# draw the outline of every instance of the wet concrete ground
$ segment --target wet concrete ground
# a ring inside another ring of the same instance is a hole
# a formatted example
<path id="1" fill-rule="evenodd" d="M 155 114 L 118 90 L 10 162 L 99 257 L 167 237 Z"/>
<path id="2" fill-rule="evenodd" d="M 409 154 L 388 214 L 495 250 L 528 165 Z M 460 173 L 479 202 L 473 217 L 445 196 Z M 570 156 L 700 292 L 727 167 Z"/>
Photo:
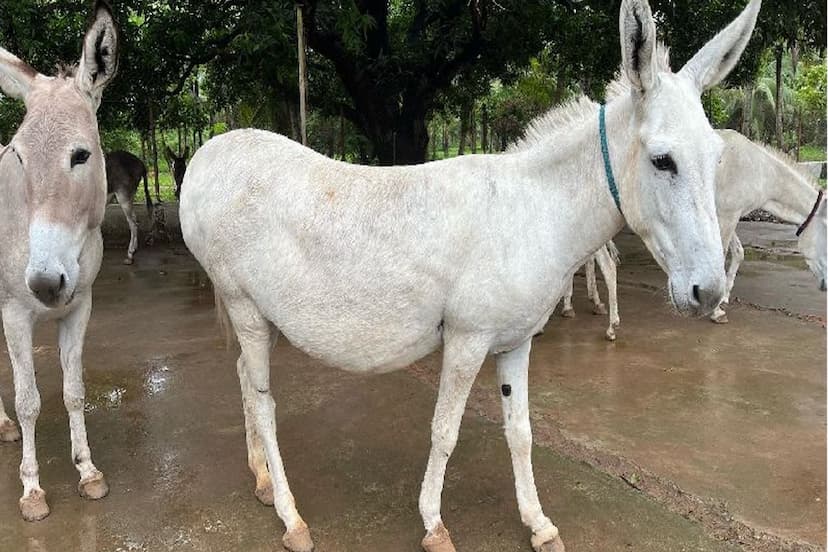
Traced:
<path id="1" fill-rule="evenodd" d="M 604 318 L 589 315 L 582 293 L 576 296 L 576 320 L 553 319 L 533 349 L 531 398 L 536 437 L 533 459 L 542 504 L 561 530 L 568 550 L 705 551 L 740 550 L 734 542 L 721 542 L 704 522 L 689 521 L 637 489 L 634 473 L 624 481 L 572 455 L 567 443 L 628 460 L 702 498 L 727 501 L 728 510 L 755 528 L 825 547 L 825 332 L 819 324 L 743 305 L 732 307 L 729 327 L 673 317 L 665 307 L 663 294 L 640 285 L 656 276 L 633 244 L 622 240 L 626 267 L 620 291 L 622 326 L 616 345 L 603 341 Z M 253 495 L 253 479 L 247 468 L 241 402 L 232 354 L 225 352 L 212 316 L 212 293 L 203 274 L 182 247 L 140 250 L 133 267 L 121 266 L 121 249 L 109 249 L 95 291 L 95 305 L 86 347 L 87 423 L 94 460 L 110 481 L 111 495 L 95 504 L 77 497 L 77 476 L 70 459 L 67 417 L 62 404 L 54 328 L 45 325 L 38 333 L 35 358 L 44 406 L 37 431 L 41 481 L 53 509 L 50 518 L 32 525 L 18 519 L 20 444 L 0 445 L 0 551 L 111 550 L 279 550 L 282 527 L 273 510 L 260 506 Z M 435 354 L 404 372 L 363 378 L 323 367 L 281 341 L 272 361 L 281 449 L 297 503 L 321 551 L 415 551 L 423 534 L 416 499 L 427 456 L 438 360 Z M 492 365 L 486 364 L 476 385 L 444 489 L 444 518 L 459 549 L 486 552 L 531 550 L 517 511 L 508 452 L 501 432 Z M 0 354 L 0 394 L 13 405 L 6 347 Z M 810 303 L 825 301 L 812 287 Z"/>

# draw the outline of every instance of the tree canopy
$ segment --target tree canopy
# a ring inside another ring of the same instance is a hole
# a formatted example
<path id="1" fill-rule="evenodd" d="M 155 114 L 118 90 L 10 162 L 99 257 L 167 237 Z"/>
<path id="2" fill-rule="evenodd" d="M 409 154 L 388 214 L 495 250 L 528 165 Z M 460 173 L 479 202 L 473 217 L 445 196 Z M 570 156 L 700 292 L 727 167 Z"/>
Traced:
<path id="1" fill-rule="evenodd" d="M 599 97 L 620 63 L 617 16 L 621 0 L 304 0 L 297 5 L 303 10 L 308 47 L 309 100 L 314 116 L 311 123 L 331 127 L 323 133 L 325 144 L 348 143 L 359 149 L 361 160 L 388 164 L 421 162 L 428 156 L 429 122 L 436 113 L 455 113 L 466 119 L 473 103 L 496 92 L 500 98 L 484 104 L 487 118 L 492 107 L 493 124 L 502 135 L 514 135 L 526 118 L 577 89 Z M 120 74 L 105 95 L 100 118 L 103 128 L 132 128 L 144 136 L 154 135 L 154 128 L 193 128 L 213 130 L 220 113 L 229 127 L 248 122 L 294 135 L 297 106 L 296 2 L 284 0 L 113 0 L 122 35 Z M 56 64 L 75 63 L 90 7 L 74 0 L 0 0 L 0 44 L 43 72 L 50 73 Z M 803 48 L 821 55 L 826 46 L 825 1 L 765 0 L 754 39 L 728 83 L 735 86 L 755 80 L 765 52 L 770 47 Z M 670 46 L 677 68 L 742 9 L 744 3 L 727 0 L 651 0 L 662 37 Z M 23 113 L 18 103 L 0 101 L 0 137 L 7 139 Z M 814 76 L 797 93 L 803 105 L 815 104 L 808 91 L 818 89 Z"/>

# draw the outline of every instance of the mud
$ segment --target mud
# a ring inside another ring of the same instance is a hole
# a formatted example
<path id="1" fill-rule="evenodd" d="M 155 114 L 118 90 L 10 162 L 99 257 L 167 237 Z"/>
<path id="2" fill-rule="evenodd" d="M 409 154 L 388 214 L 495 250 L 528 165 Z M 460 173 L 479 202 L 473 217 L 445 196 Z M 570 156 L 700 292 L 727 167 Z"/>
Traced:
<path id="1" fill-rule="evenodd" d="M 589 316 L 582 292 L 576 298 L 577 319 L 554 319 L 533 349 L 531 402 L 537 437 L 533 457 L 540 497 L 570 550 L 703 551 L 745 550 L 738 533 L 715 531 L 706 517 L 675 506 L 652 491 L 673 485 L 701 504 L 722 505 L 719 516 L 735 515 L 750 531 L 764 532 L 781 551 L 799 538 L 821 546 L 825 528 L 825 335 L 820 325 L 742 306 L 733 307 L 729 327 L 672 317 L 658 292 L 624 285 L 620 291 L 623 323 L 616 345 L 603 341 L 604 317 Z M 133 267 L 122 266 L 119 247 L 108 251 L 95 290 L 95 305 L 85 352 L 88 432 L 95 462 L 112 488 L 108 497 L 94 503 L 77 496 L 77 474 L 70 459 L 67 415 L 63 408 L 54 327 L 44 326 L 37 333 L 35 357 L 43 406 L 38 426 L 38 459 L 52 514 L 44 521 L 26 524 L 18 515 L 20 444 L 0 444 L 0 551 L 280 550 L 283 529 L 273 509 L 261 506 L 254 496 L 254 479 L 247 467 L 240 395 L 232 353 L 227 353 L 214 321 L 210 284 L 182 246 L 139 250 Z M 272 358 L 272 383 L 277 405 L 280 443 L 293 493 L 320 551 L 416 551 L 424 534 L 416 504 L 427 454 L 438 359 L 434 354 L 407 371 L 362 378 L 326 368 L 280 341 Z M 532 550 L 517 511 L 508 452 L 499 423 L 498 388 L 490 362 L 481 371 L 445 481 L 443 517 L 458 549 L 491 552 Z M 6 347 L 0 355 L 0 389 L 7 406 L 13 405 Z"/>

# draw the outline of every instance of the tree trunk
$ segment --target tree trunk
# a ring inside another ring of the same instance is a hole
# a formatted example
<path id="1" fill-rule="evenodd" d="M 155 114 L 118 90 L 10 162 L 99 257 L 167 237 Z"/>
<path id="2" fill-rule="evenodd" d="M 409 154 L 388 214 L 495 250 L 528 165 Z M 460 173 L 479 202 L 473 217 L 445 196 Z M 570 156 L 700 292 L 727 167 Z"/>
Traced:
<path id="1" fill-rule="evenodd" d="M 490 153 L 489 140 L 489 117 L 487 105 L 484 103 L 481 108 L 481 147 L 483 153 Z"/>
<path id="2" fill-rule="evenodd" d="M 801 110 L 797 109 L 797 132 L 796 155 L 796 159 L 798 163 L 801 159 L 800 158 L 800 152 L 802 141 L 802 115 Z"/>
<path id="3" fill-rule="evenodd" d="M 778 45 L 775 50 L 776 72 L 776 91 L 775 95 L 776 127 L 776 144 L 779 149 L 783 149 L 783 134 L 782 77 L 782 69 L 783 55 L 784 51 L 781 45 Z"/>
<path id="4" fill-rule="evenodd" d="M 476 111 L 473 106 L 470 112 L 469 128 L 470 134 L 470 139 L 471 153 L 476 155 L 477 151 L 477 132 L 476 115 Z"/>
<path id="5" fill-rule="evenodd" d="M 340 155 L 340 159 L 345 160 L 345 118 L 343 114 L 342 109 L 340 109 L 339 121 L 339 125 L 338 150 Z"/>
<path id="6" fill-rule="evenodd" d="M 328 157 L 334 158 L 335 154 L 337 133 L 334 124 L 335 124 L 333 119 L 325 118 L 328 120 L 327 131 Z"/>
<path id="7" fill-rule="evenodd" d="M 745 136 L 750 139 L 752 136 L 753 103 L 754 88 L 753 84 L 746 84 L 744 91 L 744 102 L 742 112 L 742 126 L 741 133 Z"/>
<path id="8" fill-rule="evenodd" d="M 466 105 L 461 108 L 460 121 L 460 131 L 459 142 L 458 155 L 464 155 L 466 148 L 466 142 L 468 131 L 468 123 L 469 123 L 471 107 Z"/>
<path id="9" fill-rule="evenodd" d="M 306 52 L 303 17 L 303 9 L 301 5 L 297 4 L 296 8 L 297 24 L 297 47 L 299 71 L 299 92 L 300 114 L 300 135 L 302 144 L 307 146 L 306 115 L 307 80 L 306 59 Z"/>
<path id="10" fill-rule="evenodd" d="M 444 118 L 443 123 L 443 150 L 444 158 L 448 158 L 449 152 L 450 141 L 449 124 L 448 120 Z"/>
<path id="11" fill-rule="evenodd" d="M 436 160 L 437 150 L 437 141 L 435 138 L 435 125 L 433 122 L 429 127 L 429 142 L 431 146 L 431 161 Z"/>
<path id="12" fill-rule="evenodd" d="M 300 126 L 296 112 L 295 105 L 291 102 L 286 102 L 290 124 L 291 137 L 293 140 L 298 142 L 301 141 L 301 131 Z"/>
<path id="13" fill-rule="evenodd" d="M 159 170 L 158 165 L 158 154 L 156 134 L 156 127 L 154 106 L 151 102 L 148 107 L 149 131 L 150 146 L 151 150 L 153 170 L 156 199 L 157 202 L 161 202 L 160 193 Z"/>

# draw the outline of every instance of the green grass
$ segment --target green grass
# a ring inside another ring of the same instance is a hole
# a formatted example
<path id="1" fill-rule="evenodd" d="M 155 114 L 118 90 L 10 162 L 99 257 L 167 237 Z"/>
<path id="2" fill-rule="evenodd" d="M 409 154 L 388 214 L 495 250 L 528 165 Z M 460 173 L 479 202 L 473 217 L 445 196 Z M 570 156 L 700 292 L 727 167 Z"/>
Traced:
<path id="1" fill-rule="evenodd" d="M 159 166 L 159 188 L 162 201 L 167 202 L 171 202 L 176 200 L 174 193 L 174 184 L 172 176 L 168 170 L 162 170 Z M 153 202 L 155 201 L 154 174 L 152 168 L 149 169 L 149 179 L 148 184 Z M 142 204 L 145 202 L 144 195 L 143 182 L 141 182 L 133 202 Z"/>
<path id="2" fill-rule="evenodd" d="M 800 161 L 804 162 L 807 161 L 826 161 L 826 147 L 810 145 L 802 145 L 800 148 Z"/>

